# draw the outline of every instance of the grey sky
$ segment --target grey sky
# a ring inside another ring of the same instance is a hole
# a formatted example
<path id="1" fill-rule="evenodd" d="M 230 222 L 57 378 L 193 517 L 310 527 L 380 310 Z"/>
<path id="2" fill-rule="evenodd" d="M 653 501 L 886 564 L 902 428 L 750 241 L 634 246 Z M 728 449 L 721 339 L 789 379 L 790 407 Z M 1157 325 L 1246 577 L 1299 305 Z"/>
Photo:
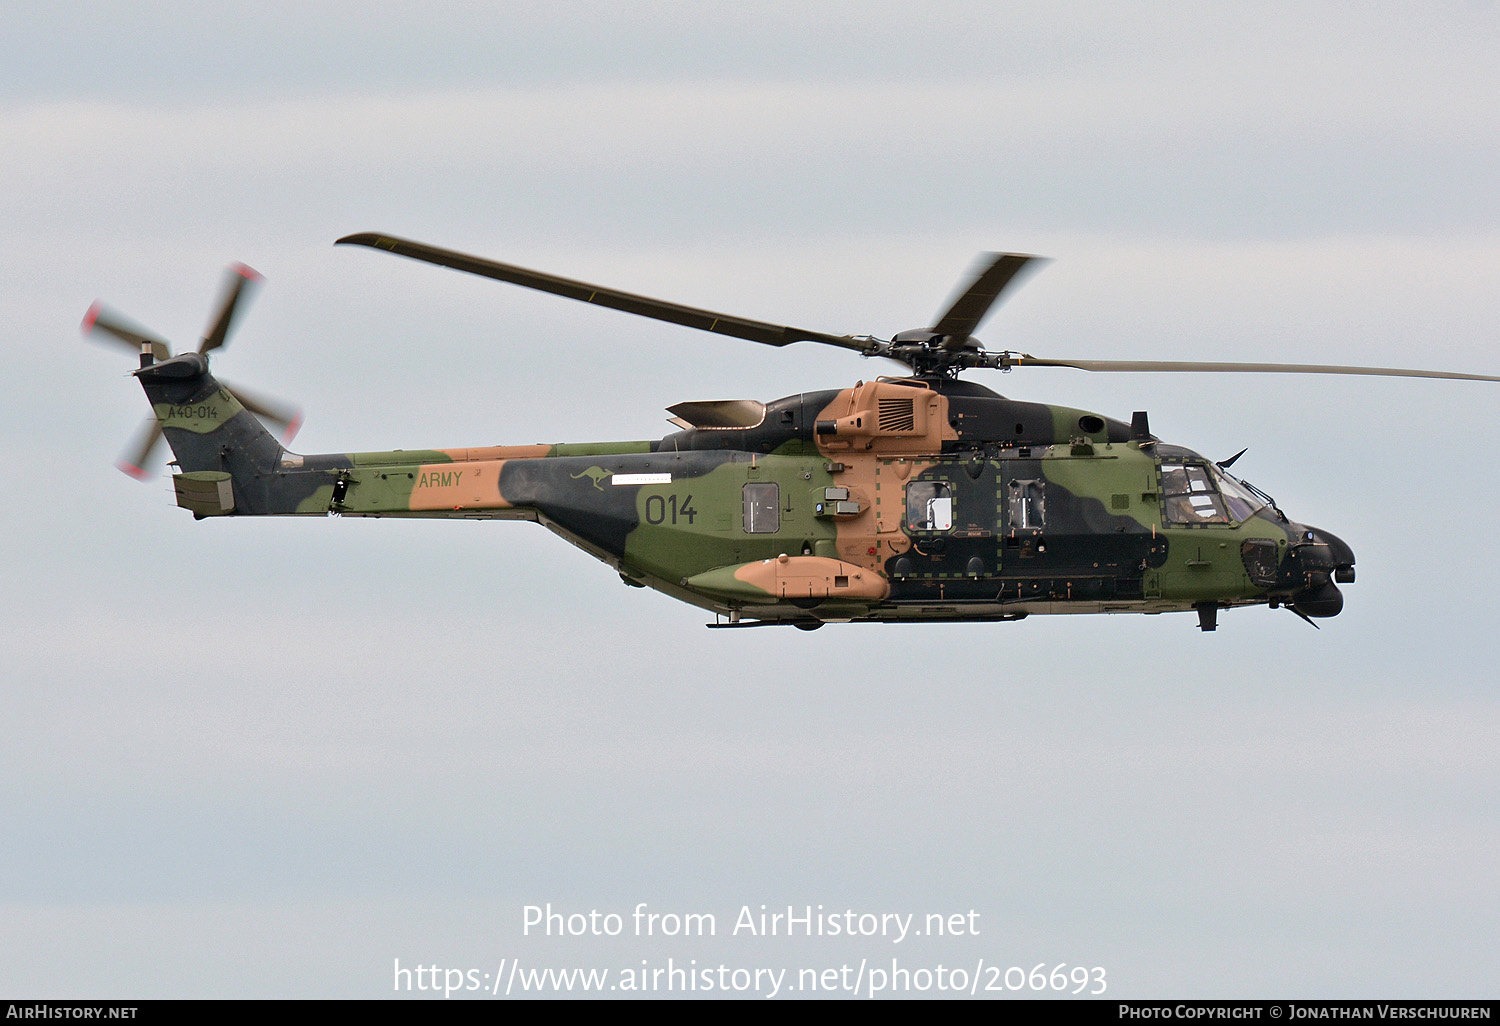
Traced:
<path id="1" fill-rule="evenodd" d="M 801 2 L 719 11 L 695 4 L 362 5 L 264 4 L 221 11 L 183 4 L 6 6 L 0 18 L 0 299 L 9 365 L 0 418 L 13 480 L 3 512 L 0 799 L 0 993 L 17 996 L 386 996 L 394 957 L 405 963 L 633 966 L 643 958 L 820 968 L 858 959 L 1106 966 L 1112 996 L 1469 996 L 1495 993 L 1497 784 L 1492 512 L 1500 503 L 1485 447 L 1497 393 L 1482 384 L 1079 374 L 976 375 L 1005 394 L 1126 415 L 1148 408 L 1156 433 L 1219 459 L 1250 446 L 1237 468 L 1299 518 L 1345 536 L 1360 559 L 1344 614 L 1316 632 L 1288 614 L 1237 610 L 1204 636 L 1191 617 L 1034 618 L 1014 625 L 707 632 L 697 611 L 620 585 L 610 571 L 533 525 L 319 520 L 192 522 L 161 477 L 141 487 L 109 466 L 147 410 L 124 355 L 79 340 L 76 324 L 96 297 L 187 346 L 201 333 L 227 262 L 242 259 L 267 276 L 216 368 L 305 406 L 301 452 L 660 436 L 670 403 L 844 386 L 884 369 L 805 344 L 777 351 L 631 318 L 332 243 L 353 230 L 382 230 L 667 298 L 819 330 L 884 334 L 927 324 L 979 249 L 1053 256 L 980 332 L 989 345 L 1056 357 L 1307 360 L 1498 372 L 1500 9 L 1489 3 L 1338 5 L 832 5 Z M 521 906 L 549 901 L 564 909 L 713 911 L 726 926 L 742 904 L 982 914 L 981 937 L 919 943 L 539 940 L 520 936 Z"/>

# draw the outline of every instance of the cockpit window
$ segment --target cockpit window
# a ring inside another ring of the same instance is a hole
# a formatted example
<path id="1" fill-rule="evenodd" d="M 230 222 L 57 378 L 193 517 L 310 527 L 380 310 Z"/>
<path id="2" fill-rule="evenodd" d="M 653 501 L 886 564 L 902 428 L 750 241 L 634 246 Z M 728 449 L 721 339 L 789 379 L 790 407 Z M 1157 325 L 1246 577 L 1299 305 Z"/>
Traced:
<path id="1" fill-rule="evenodd" d="M 1222 524 L 1242 522 L 1266 504 L 1232 477 L 1213 465 L 1204 463 L 1165 461 L 1161 465 L 1161 485 L 1167 522 L 1181 524 Z"/>
<path id="2" fill-rule="evenodd" d="M 1215 468 L 1215 475 L 1231 519 L 1237 522 L 1241 522 L 1266 505 L 1265 501 L 1232 476 Z"/>
<path id="3" fill-rule="evenodd" d="M 1167 522 L 1182 524 L 1229 523 L 1229 517 L 1223 502 L 1205 466 L 1199 464 L 1162 462 L 1161 467 L 1162 490 Z"/>

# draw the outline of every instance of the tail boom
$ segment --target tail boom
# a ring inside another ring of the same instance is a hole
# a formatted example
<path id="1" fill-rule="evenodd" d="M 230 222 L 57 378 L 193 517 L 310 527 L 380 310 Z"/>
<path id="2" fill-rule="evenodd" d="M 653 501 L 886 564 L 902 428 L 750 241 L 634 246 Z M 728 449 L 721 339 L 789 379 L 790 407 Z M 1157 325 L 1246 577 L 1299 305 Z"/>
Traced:
<path id="1" fill-rule="evenodd" d="M 173 478 L 178 504 L 199 517 L 233 515 L 344 515 L 535 519 L 535 512 L 518 509 L 500 493 L 500 473 L 507 462 L 552 456 L 560 447 L 544 445 L 498 446 L 428 450 L 300 455 L 289 452 L 244 405 L 209 373 L 206 360 L 198 354 L 186 354 L 136 371 L 161 429 L 171 448 L 179 471 Z"/>

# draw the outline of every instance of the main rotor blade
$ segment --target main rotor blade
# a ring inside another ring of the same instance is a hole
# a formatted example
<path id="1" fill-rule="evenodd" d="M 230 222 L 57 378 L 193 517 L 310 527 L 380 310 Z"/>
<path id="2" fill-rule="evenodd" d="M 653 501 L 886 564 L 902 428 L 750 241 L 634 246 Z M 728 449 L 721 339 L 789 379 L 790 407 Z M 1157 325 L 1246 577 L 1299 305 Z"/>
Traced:
<path id="1" fill-rule="evenodd" d="M 1027 266 L 1038 267 L 1045 260 L 1030 255 L 990 253 L 982 256 L 976 263 L 977 273 L 972 281 L 951 303 L 932 330 L 938 333 L 962 339 L 972 335 L 982 321 L 1004 292 Z"/>
<path id="2" fill-rule="evenodd" d="M 95 302 L 86 314 L 81 326 L 84 333 L 111 338 L 138 354 L 144 342 L 152 344 L 153 358 L 159 362 L 170 359 L 171 355 L 168 345 L 153 334 Z"/>
<path id="3" fill-rule="evenodd" d="M 688 327 L 780 347 L 800 341 L 811 341 L 864 352 L 870 349 L 870 341 L 761 322 L 642 296 L 376 233 L 358 233 L 338 239 L 336 244 L 361 245 L 554 294 L 568 298 Z"/>
<path id="4" fill-rule="evenodd" d="M 1426 370 L 1329 365 L 1177 361 L 1124 361 L 1045 359 L 1022 354 L 995 354 L 1002 358 L 994 366 L 1037 366 L 1068 367 L 1087 371 L 1110 372 L 1203 372 L 1328 374 L 1406 377 L 1486 381 L 1500 381 L 1500 376 Z"/>
<path id="5" fill-rule="evenodd" d="M 235 264 L 230 267 L 220 302 L 218 313 L 204 337 L 198 350 L 199 354 L 206 354 L 224 345 L 228 333 L 232 326 L 239 303 L 246 288 L 262 281 L 262 275 L 243 264 Z"/>
<path id="6" fill-rule="evenodd" d="M 269 398 L 261 394 L 247 391 L 243 387 L 226 382 L 221 379 L 220 384 L 227 389 L 246 410 L 274 424 L 283 431 L 282 443 L 290 443 L 300 428 L 303 418 L 300 410 L 281 401 Z"/>
<path id="7" fill-rule="evenodd" d="M 150 478 L 151 472 L 146 469 L 150 461 L 152 453 L 162 438 L 162 432 L 159 421 L 154 417 L 147 420 L 139 431 L 134 442 L 116 462 L 117 468 L 135 478 L 144 481 Z"/>

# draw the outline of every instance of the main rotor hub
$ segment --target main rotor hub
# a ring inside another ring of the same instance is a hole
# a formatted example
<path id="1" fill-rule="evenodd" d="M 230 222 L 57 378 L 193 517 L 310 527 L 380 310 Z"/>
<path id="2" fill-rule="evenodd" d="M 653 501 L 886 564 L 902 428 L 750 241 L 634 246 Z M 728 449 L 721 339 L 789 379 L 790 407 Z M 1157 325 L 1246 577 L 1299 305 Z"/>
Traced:
<path id="1" fill-rule="evenodd" d="M 873 355 L 885 356 L 907 364 L 918 377 L 956 378 L 960 371 L 968 368 L 992 365 L 981 343 L 971 335 L 950 334 L 931 329 L 917 329 L 899 332 L 888 342 L 880 344 Z"/>

